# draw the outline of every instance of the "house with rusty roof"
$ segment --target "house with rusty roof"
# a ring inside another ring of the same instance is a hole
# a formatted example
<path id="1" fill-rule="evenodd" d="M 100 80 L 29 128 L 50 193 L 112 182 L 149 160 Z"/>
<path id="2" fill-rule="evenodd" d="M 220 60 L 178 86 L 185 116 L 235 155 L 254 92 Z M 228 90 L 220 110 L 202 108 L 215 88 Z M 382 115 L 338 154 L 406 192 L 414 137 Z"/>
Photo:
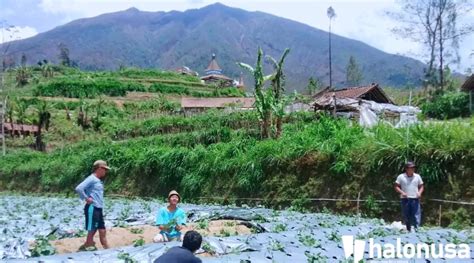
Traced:
<path id="1" fill-rule="evenodd" d="M 410 106 L 397 106 L 377 83 L 373 83 L 367 86 L 353 87 L 338 89 L 333 89 L 327 88 L 314 95 L 312 105 L 315 111 L 326 111 L 336 115 L 359 120 L 360 125 L 368 127 L 375 125 L 381 119 L 388 121 L 398 126 L 409 124 L 417 122 L 416 114 L 420 112 L 418 108 Z"/>
<path id="2" fill-rule="evenodd" d="M 218 85 L 222 87 L 232 87 L 234 83 L 234 80 L 224 75 L 222 70 L 218 64 L 216 59 L 216 55 L 212 53 L 212 57 L 210 62 L 206 70 L 205 71 L 205 75 L 200 79 L 202 80 L 207 84 L 211 84 Z"/>
<path id="3" fill-rule="evenodd" d="M 319 92 L 313 96 L 315 103 L 320 103 L 317 105 L 324 105 L 328 100 L 333 98 L 338 99 L 346 98 L 355 99 L 359 99 L 377 102 L 378 103 L 386 103 L 395 104 L 390 98 L 377 83 L 373 83 L 367 86 L 351 87 L 335 89 L 327 88 Z"/>
<path id="4" fill-rule="evenodd" d="M 232 98 L 227 97 L 223 98 L 192 98 L 183 97 L 181 100 L 181 109 L 185 116 L 194 115 L 194 114 L 206 111 L 210 109 L 223 109 L 228 111 L 245 110 L 250 110 L 254 108 L 255 99 L 242 97 Z"/>
<path id="5" fill-rule="evenodd" d="M 5 134 L 9 134 L 12 136 L 21 136 L 19 135 L 28 136 L 37 136 L 38 132 L 38 127 L 34 125 L 18 124 L 5 122 L 4 125 Z"/>

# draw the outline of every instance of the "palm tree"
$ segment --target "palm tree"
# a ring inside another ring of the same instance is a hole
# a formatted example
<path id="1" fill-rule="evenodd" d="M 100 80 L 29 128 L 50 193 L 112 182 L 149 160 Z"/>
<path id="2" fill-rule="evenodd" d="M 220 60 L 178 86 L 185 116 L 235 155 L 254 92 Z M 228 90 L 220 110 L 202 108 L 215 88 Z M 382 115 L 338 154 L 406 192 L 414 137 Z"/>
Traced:
<path id="1" fill-rule="evenodd" d="M 41 100 L 38 104 L 36 109 L 38 114 L 38 123 L 37 121 L 38 132 L 36 138 L 35 149 L 41 151 L 45 151 L 45 145 L 43 141 L 42 140 L 42 130 L 43 126 L 47 131 L 49 128 L 51 115 L 49 111 L 49 106 L 46 101 Z"/>
<path id="2" fill-rule="evenodd" d="M 259 115 L 261 122 L 261 134 L 262 138 L 269 138 L 270 133 L 272 106 L 273 91 L 270 89 L 265 89 L 264 86 L 265 82 L 271 78 L 271 75 L 265 77 L 263 74 L 262 60 L 263 52 L 261 48 L 258 48 L 257 59 L 255 68 L 247 64 L 243 63 L 238 63 L 239 66 L 248 71 L 253 75 L 255 82 L 255 89 L 254 93 L 255 99 L 255 106 Z"/>
<path id="3" fill-rule="evenodd" d="M 15 73 L 16 85 L 19 87 L 21 87 L 27 84 L 31 75 L 30 70 L 26 67 L 22 66 L 15 68 Z"/>
<path id="4" fill-rule="evenodd" d="M 274 98 L 273 103 L 273 111 L 276 116 L 276 132 L 275 137 L 278 138 L 280 137 L 282 129 L 282 119 L 284 115 L 284 109 L 286 105 L 286 101 L 282 99 L 284 93 L 285 77 L 283 70 L 283 65 L 286 57 L 289 53 L 290 49 L 286 48 L 283 53 L 278 63 L 272 56 L 266 56 L 272 63 L 275 70 L 271 77 L 271 81 L 272 85 Z"/>
<path id="5" fill-rule="evenodd" d="M 332 19 L 336 17 L 336 14 L 333 8 L 330 6 L 327 10 L 327 15 L 329 19 L 329 87 L 332 87 L 332 51 L 331 34 L 331 25 Z"/>

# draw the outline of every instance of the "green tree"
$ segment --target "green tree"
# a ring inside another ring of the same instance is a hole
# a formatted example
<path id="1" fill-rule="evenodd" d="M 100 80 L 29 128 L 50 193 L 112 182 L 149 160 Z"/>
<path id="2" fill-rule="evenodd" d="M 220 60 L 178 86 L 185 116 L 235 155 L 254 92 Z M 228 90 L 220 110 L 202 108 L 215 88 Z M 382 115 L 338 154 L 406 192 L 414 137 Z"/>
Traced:
<path id="1" fill-rule="evenodd" d="M 64 43 L 60 43 L 58 46 L 59 52 L 59 56 L 60 64 L 64 66 L 70 67 L 71 65 L 71 61 L 69 55 L 69 50 L 65 44 Z"/>
<path id="2" fill-rule="evenodd" d="M 283 99 L 284 95 L 285 77 L 283 70 L 284 62 L 286 58 L 290 51 L 290 49 L 286 48 L 283 53 L 279 61 L 276 61 L 272 56 L 266 56 L 272 63 L 275 72 L 271 76 L 271 83 L 274 97 L 272 101 L 273 101 L 273 106 L 272 104 L 273 112 L 276 117 L 276 132 L 275 137 L 278 138 L 281 136 L 282 128 L 282 118 L 283 120 L 285 106 L 287 105 L 287 100 Z"/>
<path id="3" fill-rule="evenodd" d="M 464 0 L 428 0 L 420 1 L 402 0 L 398 2 L 401 7 L 401 12 L 389 12 L 388 15 L 398 22 L 393 32 L 402 37 L 408 38 L 425 46 L 426 54 L 421 54 L 427 56 L 427 67 L 425 70 L 425 87 L 432 85 L 443 89 L 445 84 L 444 71 L 445 66 L 449 64 L 448 58 L 455 63 L 459 63 L 459 43 L 463 37 L 474 32 L 474 25 L 471 23 L 463 23 L 458 19 L 471 12 L 473 5 L 470 1 Z"/>
<path id="4" fill-rule="evenodd" d="M 29 81 L 30 76 L 31 78 L 31 73 L 29 69 L 26 67 L 20 66 L 15 69 L 15 77 L 16 85 L 19 87 L 25 86 Z"/>
<path id="5" fill-rule="evenodd" d="M 255 99 L 255 106 L 259 115 L 261 122 L 261 134 L 262 138 L 270 138 L 270 131 L 272 115 L 272 103 L 273 95 L 271 89 L 265 89 L 264 85 L 271 77 L 271 75 L 267 76 L 264 76 L 262 62 L 263 51 L 259 46 L 257 54 L 257 59 L 256 63 L 255 68 L 247 64 L 243 63 L 238 63 L 239 66 L 248 71 L 253 75 L 255 83 L 254 95 Z"/>
<path id="6" fill-rule="evenodd" d="M 348 64 L 346 68 L 346 81 L 347 85 L 352 86 L 358 86 L 360 85 L 363 78 L 363 76 L 358 64 L 353 56 L 350 56 Z"/>

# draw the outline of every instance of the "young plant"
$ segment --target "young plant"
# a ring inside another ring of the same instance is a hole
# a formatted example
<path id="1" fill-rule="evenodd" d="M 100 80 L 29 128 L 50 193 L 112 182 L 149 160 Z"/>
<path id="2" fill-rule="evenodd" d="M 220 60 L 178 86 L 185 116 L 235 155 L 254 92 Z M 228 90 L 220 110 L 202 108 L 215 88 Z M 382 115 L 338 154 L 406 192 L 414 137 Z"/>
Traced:
<path id="1" fill-rule="evenodd" d="M 144 241 L 143 237 L 141 237 L 138 239 L 133 241 L 133 245 L 134 247 L 143 246 L 145 243 L 145 239 Z"/>
<path id="2" fill-rule="evenodd" d="M 280 224 L 277 224 L 274 228 L 274 232 L 278 233 L 281 232 L 286 231 L 287 229 L 287 228 L 286 224 L 278 223 Z"/>
<path id="3" fill-rule="evenodd" d="M 50 255 L 54 255 L 56 252 L 55 248 L 50 244 L 48 239 L 45 237 L 41 236 L 37 236 L 34 245 L 34 247 L 30 250 L 31 252 L 32 257 L 46 256 Z"/>
<path id="4" fill-rule="evenodd" d="M 134 234 L 143 234 L 144 232 L 144 230 L 139 228 L 131 228 L 129 231 Z"/>

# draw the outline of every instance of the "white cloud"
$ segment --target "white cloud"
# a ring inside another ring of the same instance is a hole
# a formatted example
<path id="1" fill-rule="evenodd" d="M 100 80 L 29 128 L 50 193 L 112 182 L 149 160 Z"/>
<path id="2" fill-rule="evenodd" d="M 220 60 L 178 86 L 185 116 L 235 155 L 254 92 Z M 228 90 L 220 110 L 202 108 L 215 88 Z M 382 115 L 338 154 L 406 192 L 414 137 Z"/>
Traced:
<path id="1" fill-rule="evenodd" d="M 38 32 L 35 28 L 27 26 L 22 26 L 24 27 L 18 26 L 16 26 L 11 28 L 0 30 L 0 43 L 17 40 L 28 38 L 34 36 L 38 34 Z"/>

